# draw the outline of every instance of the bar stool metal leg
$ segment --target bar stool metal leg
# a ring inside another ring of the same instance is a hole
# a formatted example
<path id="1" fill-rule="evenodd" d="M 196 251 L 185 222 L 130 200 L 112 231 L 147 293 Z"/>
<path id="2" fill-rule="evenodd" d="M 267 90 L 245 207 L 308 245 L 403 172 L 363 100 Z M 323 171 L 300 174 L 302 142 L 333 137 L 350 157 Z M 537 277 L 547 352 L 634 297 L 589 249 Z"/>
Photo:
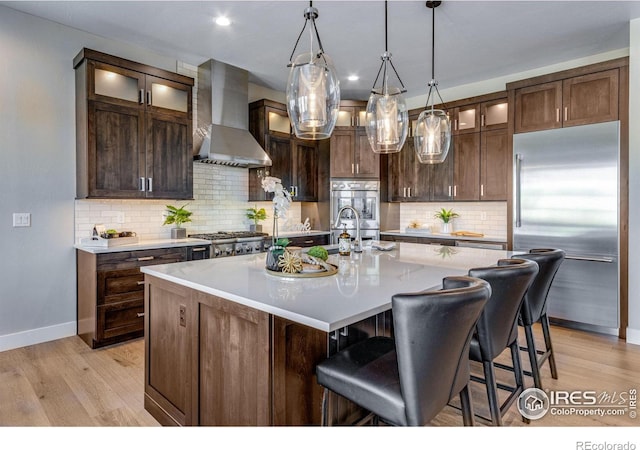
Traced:
<path id="1" fill-rule="evenodd" d="M 488 399 L 490 414 L 492 423 L 497 426 L 501 426 L 502 422 L 498 397 L 496 380 L 495 377 L 493 363 L 492 361 L 484 361 L 483 363 L 484 375 Z"/>
<path id="2" fill-rule="evenodd" d="M 542 385 L 540 371 L 538 363 L 537 351 L 535 345 L 535 340 L 531 326 L 526 326 L 524 327 L 527 345 L 527 354 L 528 352 L 531 368 L 531 374 L 534 382 L 534 386 L 539 389 L 542 389 Z"/>
<path id="3" fill-rule="evenodd" d="M 473 407 L 469 387 L 467 384 L 460 393 L 460 398 L 461 406 L 463 417 L 463 422 L 464 426 L 474 426 L 474 416 Z"/>
<path id="4" fill-rule="evenodd" d="M 547 314 L 544 314 L 541 318 L 541 323 L 545 342 L 546 350 L 548 354 L 548 358 L 552 377 L 554 379 L 558 379 L 557 369 L 552 345 L 550 333 L 550 327 L 549 320 Z"/>

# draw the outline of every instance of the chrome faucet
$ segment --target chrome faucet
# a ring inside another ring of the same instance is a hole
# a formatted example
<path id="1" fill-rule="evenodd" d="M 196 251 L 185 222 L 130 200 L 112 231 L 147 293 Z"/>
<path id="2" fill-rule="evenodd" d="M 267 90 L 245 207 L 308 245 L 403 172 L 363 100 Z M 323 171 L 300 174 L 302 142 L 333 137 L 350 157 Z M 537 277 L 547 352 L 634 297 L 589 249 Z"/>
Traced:
<path id="1" fill-rule="evenodd" d="M 341 208 L 338 212 L 335 224 L 334 223 L 334 228 L 338 229 L 340 225 L 341 221 L 341 216 L 344 210 L 350 209 L 349 210 L 353 211 L 355 217 L 356 223 L 356 234 L 355 241 L 353 249 L 356 253 L 362 253 L 362 245 L 360 223 L 360 217 L 358 211 L 350 205 L 346 205 Z"/>

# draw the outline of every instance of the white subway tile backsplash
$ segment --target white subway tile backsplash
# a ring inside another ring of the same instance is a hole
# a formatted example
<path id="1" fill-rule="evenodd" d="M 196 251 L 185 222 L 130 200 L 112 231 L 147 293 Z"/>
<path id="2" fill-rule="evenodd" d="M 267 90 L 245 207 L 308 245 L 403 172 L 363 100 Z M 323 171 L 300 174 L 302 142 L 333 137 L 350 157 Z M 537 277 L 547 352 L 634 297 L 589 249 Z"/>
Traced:
<path id="1" fill-rule="evenodd" d="M 435 231 L 439 231 L 441 221 L 433 217 L 436 212 L 442 208 L 451 209 L 458 213 L 459 217 L 453 220 L 453 229 L 477 232 L 494 237 L 507 239 L 507 211 L 506 202 L 445 202 L 441 203 L 400 203 L 400 229 L 404 230 L 412 221 L 416 221 L 424 227 L 430 228 Z M 483 212 L 487 219 L 481 220 Z"/>

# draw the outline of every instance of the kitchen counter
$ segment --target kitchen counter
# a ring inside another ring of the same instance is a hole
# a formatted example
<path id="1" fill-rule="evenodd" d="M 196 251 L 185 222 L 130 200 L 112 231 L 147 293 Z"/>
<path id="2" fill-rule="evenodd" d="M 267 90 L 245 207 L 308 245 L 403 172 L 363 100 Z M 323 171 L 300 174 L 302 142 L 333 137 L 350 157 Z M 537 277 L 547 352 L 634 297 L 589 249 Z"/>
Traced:
<path id="1" fill-rule="evenodd" d="M 421 237 L 435 239 L 439 239 L 473 241 L 482 241 L 506 243 L 506 238 L 486 235 L 482 237 L 463 236 L 440 233 L 435 233 L 428 231 L 417 231 L 413 232 L 397 230 L 380 231 L 381 240 L 386 235 L 402 236 L 413 237 Z"/>
<path id="2" fill-rule="evenodd" d="M 127 245 L 123 245 L 111 247 L 95 247 L 78 244 L 74 245 L 75 248 L 86 252 L 95 254 L 110 253 L 127 251 L 146 250 L 151 249 L 166 248 L 190 246 L 201 245 L 211 245 L 211 241 L 208 240 L 189 238 L 183 239 L 157 239 L 141 240 L 137 243 Z"/>
<path id="3" fill-rule="evenodd" d="M 228 300 L 327 332 L 335 330 L 390 309 L 392 295 L 399 292 L 419 291 L 440 285 L 443 277 L 450 275 L 464 275 L 473 267 L 495 264 L 498 259 L 507 257 L 510 252 L 497 250 L 444 247 L 405 243 L 397 243 L 395 249 L 387 252 L 366 248 L 362 254 L 352 253 L 350 257 L 331 255 L 329 261 L 338 266 L 339 272 L 334 276 L 314 278 L 285 278 L 269 274 L 265 270 L 265 253 L 215 259 L 149 266 L 140 269 L 143 273 Z"/>
<path id="4" fill-rule="evenodd" d="M 145 277 L 145 408 L 163 425 L 188 425 L 221 426 L 227 425 L 288 426 L 319 424 L 323 390 L 315 378 L 315 366 L 340 349 L 374 335 L 392 336 L 391 296 L 401 292 L 413 292 L 441 286 L 442 278 L 451 275 L 464 275 L 471 267 L 491 265 L 511 254 L 505 251 L 403 243 L 396 243 L 396 249 L 384 252 L 370 248 L 347 256 L 330 255 L 329 261 L 338 265 L 338 274 L 316 278 L 289 278 L 268 274 L 265 269 L 265 254 L 256 254 L 142 267 Z M 335 399 L 332 416 L 335 424 L 350 424 L 357 418 L 359 408 L 343 399 Z"/>

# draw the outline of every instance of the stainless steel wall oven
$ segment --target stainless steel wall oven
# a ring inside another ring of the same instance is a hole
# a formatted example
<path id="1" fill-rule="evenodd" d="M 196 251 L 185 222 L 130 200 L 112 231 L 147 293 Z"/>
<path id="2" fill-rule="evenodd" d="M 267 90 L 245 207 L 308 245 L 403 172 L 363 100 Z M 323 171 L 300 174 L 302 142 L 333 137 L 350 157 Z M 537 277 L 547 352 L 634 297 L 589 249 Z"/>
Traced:
<path id="1" fill-rule="evenodd" d="M 352 206 L 358 213 L 360 220 L 361 235 L 363 239 L 379 239 L 380 223 L 380 202 L 379 181 L 371 180 L 331 180 L 331 215 L 332 243 L 336 244 L 345 224 L 349 234 L 354 238 L 356 234 L 356 223 L 355 216 L 351 210 L 345 210 L 342 215 L 340 227 L 335 227 L 338 212 L 345 206 Z"/>

